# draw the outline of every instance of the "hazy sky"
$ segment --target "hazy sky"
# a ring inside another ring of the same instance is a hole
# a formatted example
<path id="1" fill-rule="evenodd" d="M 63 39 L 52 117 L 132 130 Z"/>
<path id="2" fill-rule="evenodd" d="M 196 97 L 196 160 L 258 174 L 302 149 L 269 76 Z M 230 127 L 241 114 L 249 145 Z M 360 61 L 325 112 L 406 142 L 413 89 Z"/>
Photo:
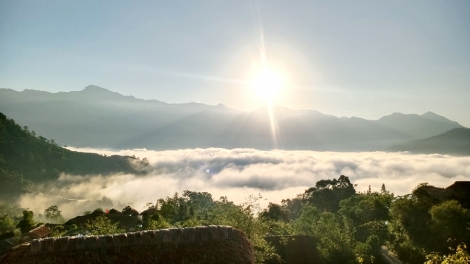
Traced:
<path id="1" fill-rule="evenodd" d="M 252 110 L 262 105 L 248 83 L 260 69 L 263 49 L 268 65 L 283 76 L 284 85 L 275 103 L 296 109 L 312 109 L 339 116 L 356 116 L 373 119 L 395 112 L 422 114 L 430 110 L 470 127 L 470 2 L 466 0 L 458 1 L 285 1 L 270 0 L 252 1 L 232 0 L 174 1 L 45 1 L 0 0 L 0 87 L 18 90 L 29 89 L 45 90 L 53 92 L 80 90 L 91 83 L 120 93 L 146 99 L 155 99 L 171 103 L 198 101 L 209 104 L 222 103 L 238 110 Z"/>

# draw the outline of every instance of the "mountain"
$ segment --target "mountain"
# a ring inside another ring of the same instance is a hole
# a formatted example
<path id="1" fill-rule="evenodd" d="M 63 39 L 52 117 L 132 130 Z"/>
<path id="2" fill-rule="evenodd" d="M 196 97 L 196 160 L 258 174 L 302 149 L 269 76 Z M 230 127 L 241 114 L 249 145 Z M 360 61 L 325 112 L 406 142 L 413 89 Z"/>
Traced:
<path id="1" fill-rule="evenodd" d="M 158 150 L 188 148 L 207 147 L 272 149 L 276 148 L 290 150 L 354 151 L 382 150 L 392 145 L 408 141 L 437 135 L 462 125 L 430 112 L 422 115 L 407 115 L 396 113 L 377 120 L 368 120 L 355 117 L 347 118 L 328 115 L 312 110 L 294 110 L 278 106 L 271 109 L 265 107 L 249 112 L 242 112 L 220 105 L 213 106 L 198 103 L 170 104 L 155 100 L 144 100 L 122 95 L 97 86 L 88 86 L 82 91 L 52 93 L 32 90 L 19 91 L 0 89 L 0 111 L 21 123 L 26 124 L 39 135 L 43 135 L 60 143 L 80 147 L 111 148 L 145 148 Z"/>
<path id="2" fill-rule="evenodd" d="M 25 191 L 29 188 L 30 183 L 40 183 L 57 179 L 61 173 L 67 173 L 73 175 L 83 175 L 96 174 L 107 175 L 113 173 L 122 173 L 145 174 L 146 160 L 142 161 L 133 157 L 113 156 L 109 157 L 91 153 L 83 153 L 72 151 L 58 146 L 53 140 L 49 140 L 41 136 L 37 137 L 25 127 L 19 125 L 13 120 L 8 118 L 0 112 L 0 199 L 5 199 L 10 200 L 16 195 Z"/>
<path id="3" fill-rule="evenodd" d="M 399 131 L 413 138 L 417 139 L 424 138 L 432 136 L 443 133 L 451 129 L 456 128 L 462 128 L 462 126 L 456 122 L 443 117 L 431 112 L 428 112 L 422 115 L 412 114 L 407 115 L 399 113 L 395 113 L 391 115 L 385 116 L 376 121 L 377 123 L 394 130 Z"/>
<path id="4" fill-rule="evenodd" d="M 415 153 L 423 153 L 428 154 L 435 153 L 455 155 L 470 155 L 470 129 L 466 128 L 456 128 L 439 135 L 419 140 L 415 140 L 405 143 L 396 145 L 389 148 L 390 151 L 407 151 Z"/>

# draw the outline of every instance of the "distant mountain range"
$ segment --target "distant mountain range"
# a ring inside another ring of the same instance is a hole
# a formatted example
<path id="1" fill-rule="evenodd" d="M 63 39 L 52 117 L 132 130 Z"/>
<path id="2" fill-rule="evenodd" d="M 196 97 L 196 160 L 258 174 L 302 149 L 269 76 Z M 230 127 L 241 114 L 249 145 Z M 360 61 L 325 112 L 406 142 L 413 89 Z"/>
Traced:
<path id="1" fill-rule="evenodd" d="M 437 153 L 457 155 L 470 155 L 470 129 L 466 128 L 456 128 L 442 134 L 435 136 L 419 140 L 415 140 L 393 146 L 388 149 L 391 151 L 408 151 L 416 153 L 423 153 L 428 154 Z"/>
<path id="2" fill-rule="evenodd" d="M 155 150 L 206 147 L 271 149 L 337 151 L 359 151 L 384 150 L 391 146 L 414 140 L 435 136 L 456 128 L 464 128 L 460 124 L 431 112 L 422 115 L 394 113 L 376 120 L 370 120 L 354 117 L 348 118 L 331 116 L 312 110 L 294 110 L 282 107 L 274 107 L 272 111 L 276 136 L 273 136 L 269 113 L 266 107 L 249 112 L 238 111 L 221 105 L 212 106 L 198 103 L 170 104 L 154 100 L 144 100 L 122 95 L 96 86 L 87 86 L 83 91 L 51 93 L 42 91 L 28 90 L 20 92 L 8 89 L 0 89 L 0 111 L 22 124 L 26 124 L 39 135 L 55 139 L 57 143 L 79 147 L 112 148 L 120 149 L 129 148 L 146 148 Z"/>

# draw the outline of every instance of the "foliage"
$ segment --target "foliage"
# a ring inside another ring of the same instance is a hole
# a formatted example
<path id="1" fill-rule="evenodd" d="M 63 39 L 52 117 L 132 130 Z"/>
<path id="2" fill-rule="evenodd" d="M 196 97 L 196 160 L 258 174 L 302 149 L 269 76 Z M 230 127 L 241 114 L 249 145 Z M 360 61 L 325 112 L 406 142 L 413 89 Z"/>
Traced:
<path id="1" fill-rule="evenodd" d="M 304 199 L 310 204 L 318 208 L 323 211 L 332 212 L 334 213 L 338 211 L 340 201 L 344 199 L 348 198 L 355 194 L 355 190 L 354 187 L 349 180 L 348 176 L 341 175 L 338 179 L 328 180 L 321 180 L 316 183 L 315 187 L 312 187 L 305 191 L 304 195 Z"/>
<path id="2" fill-rule="evenodd" d="M 294 220 L 298 218 L 305 203 L 305 201 L 302 194 L 299 194 L 296 198 L 290 199 L 283 199 L 281 202 L 282 208 L 288 212 L 288 219 L 290 220 Z"/>
<path id="3" fill-rule="evenodd" d="M 436 236 L 436 237 L 440 238 L 440 241 L 446 241 L 457 243 L 466 242 L 470 242 L 470 232 L 469 228 L 470 220 L 470 211 L 462 207 L 458 202 L 454 200 L 449 200 L 434 206 L 430 209 L 431 219 L 431 229 Z"/>
<path id="4" fill-rule="evenodd" d="M 268 208 L 264 210 L 260 213 L 260 217 L 268 219 L 275 221 L 280 221 L 287 222 L 289 218 L 289 212 L 280 205 L 278 204 L 273 203 L 269 203 Z"/>
<path id="5" fill-rule="evenodd" d="M 65 234 L 68 231 L 63 227 L 65 226 L 59 225 L 57 226 L 56 226 L 52 228 L 51 229 L 51 233 L 48 235 L 51 237 L 59 237 Z"/>
<path id="6" fill-rule="evenodd" d="M 13 232 L 16 228 L 17 225 L 24 210 L 18 206 L 14 204 L 8 203 L 5 202 L 0 200 L 0 234 L 6 233 L 9 232 Z"/>
<path id="7" fill-rule="evenodd" d="M 151 216 L 149 220 L 145 224 L 144 229 L 151 230 L 162 229 L 170 227 L 170 225 L 159 213 L 155 213 L 155 214 Z"/>
<path id="8" fill-rule="evenodd" d="M 469 211 L 456 201 L 448 200 L 433 196 L 429 191 L 437 188 L 421 183 L 408 195 L 396 197 L 382 186 L 380 193 L 370 191 L 363 193 L 357 193 L 347 177 L 342 175 L 338 180 L 320 180 L 316 185 L 295 198 L 282 200 L 281 204 L 269 203 L 268 208 L 262 209 L 258 202 L 261 196 L 249 196 L 244 203 L 237 205 L 223 197 L 215 201 L 210 193 L 202 192 L 184 191 L 181 197 L 177 192 L 171 197 L 161 198 L 154 204 L 148 202 L 146 212 L 143 216 L 143 229 L 158 229 L 172 227 L 187 227 L 203 225 L 228 225 L 243 231 L 254 246 L 257 262 L 262 263 L 279 257 L 272 246 L 263 238 L 268 235 L 285 235 L 302 234 L 312 236 L 316 242 L 320 258 L 325 263 L 384 263 L 380 251 L 384 244 L 396 253 L 401 261 L 405 263 L 447 263 L 466 263 L 469 254 L 461 243 L 468 243 L 470 238 L 469 230 L 470 216 Z M 124 232 L 104 215 L 87 222 L 84 229 L 70 227 L 68 231 L 56 226 L 52 235 L 97 234 L 106 234 Z M 32 212 L 24 211 L 22 221 L 17 226 L 24 231 L 35 227 Z M 50 206 L 45 212 L 47 219 L 55 219 L 61 214 L 57 206 Z M 13 216 L 8 215 L 0 220 L 0 228 L 11 230 Z M 122 210 L 125 214 L 138 215 L 134 209 L 127 207 Z M 5 203 L 0 203 L 0 210 L 8 210 Z M 456 251 L 449 251 L 449 246 L 456 248 Z"/>
<path id="9" fill-rule="evenodd" d="M 23 219 L 18 223 L 19 224 L 15 227 L 20 228 L 22 234 L 29 232 L 31 229 L 35 228 L 36 224 L 33 218 L 34 218 L 34 214 L 32 211 L 28 211 L 26 210 L 24 211 L 23 212 Z"/>
<path id="10" fill-rule="evenodd" d="M 128 157 L 114 156 L 108 157 L 97 154 L 76 152 L 60 147 L 53 139 L 49 140 L 41 136 L 37 137 L 35 133 L 28 130 L 28 127 L 22 127 L 15 123 L 15 121 L 7 118 L 4 114 L 0 113 L 0 183 L 0 198 L 12 200 L 22 193 L 29 189 L 32 183 L 37 183 L 57 179 L 61 172 L 72 174 L 100 174 L 104 175 L 119 172 L 138 174 L 145 174 L 145 168 L 147 163 L 134 157 Z"/>
<path id="11" fill-rule="evenodd" d="M 389 209 L 395 196 L 386 190 L 384 184 L 380 193 L 367 192 L 360 194 L 355 193 L 354 187 L 346 176 L 342 176 L 337 180 L 321 180 L 313 187 L 306 191 L 304 197 L 306 206 L 301 210 L 300 217 L 292 222 L 296 233 L 311 235 L 317 239 L 320 256 L 324 263 L 380 263 L 381 259 L 380 249 L 389 237 L 387 223 L 390 219 Z"/>
<path id="12" fill-rule="evenodd" d="M 427 262 L 426 260 L 425 264 L 466 264 L 470 263 L 470 256 L 466 248 L 466 244 L 460 244 L 455 251 L 445 256 L 442 256 L 436 253 L 433 253 L 426 256 Z"/>
<path id="13" fill-rule="evenodd" d="M 353 248 L 352 234 L 345 225 L 340 217 L 333 213 L 329 212 L 323 212 L 319 209 L 311 205 L 305 207 L 302 211 L 301 216 L 293 223 L 295 231 L 300 234 L 310 235 L 317 239 L 317 247 L 321 258 L 324 263 L 355 263 L 355 258 Z"/>
<path id="14" fill-rule="evenodd" d="M 87 233 L 91 235 L 98 235 L 113 234 L 122 233 L 126 230 L 121 229 L 118 227 L 118 223 L 112 223 L 110 219 L 108 219 L 104 214 L 93 219 L 88 221 L 85 226 Z"/>
<path id="15" fill-rule="evenodd" d="M 208 220 L 210 223 L 218 225 L 227 225 L 241 230 L 245 233 L 252 243 L 255 249 L 255 255 L 257 263 L 262 263 L 270 259 L 276 259 L 279 257 L 275 252 L 274 248 L 267 243 L 264 239 L 264 237 L 268 232 L 269 225 L 261 218 L 258 218 L 256 214 L 261 210 L 258 202 L 261 196 L 250 195 L 242 205 L 236 205 L 233 203 L 228 201 L 226 197 L 221 197 L 221 199 L 215 203 L 210 213 Z"/>
<path id="16" fill-rule="evenodd" d="M 468 209 L 463 208 L 457 201 L 447 200 L 446 196 L 439 196 L 439 189 L 425 183 L 421 183 L 412 192 L 412 194 L 399 197 L 392 202 L 390 213 L 391 217 L 391 221 L 389 225 L 390 233 L 390 244 L 397 253 L 399 258 L 403 261 L 409 263 L 423 263 L 425 260 L 425 256 L 431 252 L 442 252 L 445 254 L 450 253 L 449 247 L 454 247 L 461 243 L 470 243 L 470 238 L 469 229 L 470 217 Z"/>
<path id="17" fill-rule="evenodd" d="M 48 207 L 44 212 L 45 217 L 53 223 L 64 223 L 65 221 L 66 220 L 62 217 L 61 212 L 58 208 L 57 205 L 53 205 L 53 206 Z"/>
<path id="18" fill-rule="evenodd" d="M 0 216 L 0 234 L 1 234 L 14 231 L 16 227 L 17 223 L 14 218 L 9 215 L 2 215 L 4 216 Z"/>

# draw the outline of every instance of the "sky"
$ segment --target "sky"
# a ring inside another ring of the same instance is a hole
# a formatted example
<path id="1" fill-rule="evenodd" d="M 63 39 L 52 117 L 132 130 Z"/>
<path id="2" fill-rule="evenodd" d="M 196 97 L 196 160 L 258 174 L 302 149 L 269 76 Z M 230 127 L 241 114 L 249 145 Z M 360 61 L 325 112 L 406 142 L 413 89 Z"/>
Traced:
<path id="1" fill-rule="evenodd" d="M 470 69 L 470 2 L 465 0 L 438 1 L 432 0 L 418 1 L 296 1 L 274 0 L 244 1 L 240 0 L 148 1 L 88 1 L 0 0 L 0 87 L 17 90 L 32 89 L 53 92 L 82 90 L 85 86 L 93 84 L 127 95 L 173 103 L 198 102 L 215 105 L 221 103 L 237 110 L 252 111 L 266 103 L 258 97 L 250 84 L 265 64 L 282 76 L 283 84 L 274 104 L 296 109 L 311 109 L 338 116 L 355 116 L 374 120 L 394 112 L 422 114 L 430 110 L 469 127 Z"/>

